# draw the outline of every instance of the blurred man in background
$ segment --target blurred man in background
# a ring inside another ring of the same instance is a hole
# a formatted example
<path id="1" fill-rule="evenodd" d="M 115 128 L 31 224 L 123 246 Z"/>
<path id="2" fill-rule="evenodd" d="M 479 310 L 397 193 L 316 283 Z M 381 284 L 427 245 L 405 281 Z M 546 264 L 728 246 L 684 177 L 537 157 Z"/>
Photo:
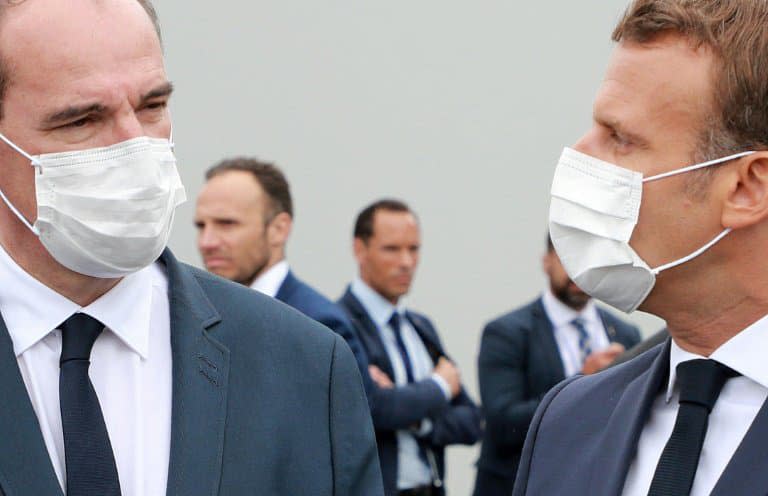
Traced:
<path id="1" fill-rule="evenodd" d="M 486 434 L 478 464 L 478 472 L 474 496 L 509 496 L 512 491 L 516 471 L 529 425 L 541 399 L 548 390 L 566 378 L 576 374 L 592 374 L 607 366 L 626 349 L 631 348 L 641 340 L 637 328 L 620 320 L 608 312 L 597 307 L 590 297 L 575 285 L 568 276 L 548 237 L 546 253 L 543 258 L 543 267 L 548 279 L 548 287 L 537 300 L 491 321 L 484 329 L 478 361 L 478 370 L 483 409 L 486 419 Z"/>
<path id="2" fill-rule="evenodd" d="M 293 204 L 289 185 L 282 171 L 273 164 L 248 157 L 238 157 L 221 161 L 206 172 L 206 183 L 197 200 L 195 222 L 198 232 L 198 247 L 206 268 L 215 274 L 251 288 L 285 303 L 326 326 L 343 337 L 356 356 L 366 388 L 370 389 L 367 359 L 354 330 L 344 312 L 334 303 L 295 276 L 286 258 L 286 246 L 293 226 Z"/>
<path id="3" fill-rule="evenodd" d="M 464 391 L 456 365 L 447 357 L 436 330 L 427 317 L 405 308 L 401 299 L 410 289 L 418 262 L 421 244 L 419 224 L 415 214 L 402 202 L 395 200 L 381 200 L 365 208 L 358 216 L 354 230 L 354 252 L 360 275 L 353 281 L 339 302 L 351 317 L 370 360 L 371 377 L 382 390 L 390 393 L 376 399 L 374 421 L 386 495 L 391 496 L 427 496 L 444 494 L 444 447 L 451 444 L 472 444 L 480 438 L 481 430 L 479 410 Z"/>

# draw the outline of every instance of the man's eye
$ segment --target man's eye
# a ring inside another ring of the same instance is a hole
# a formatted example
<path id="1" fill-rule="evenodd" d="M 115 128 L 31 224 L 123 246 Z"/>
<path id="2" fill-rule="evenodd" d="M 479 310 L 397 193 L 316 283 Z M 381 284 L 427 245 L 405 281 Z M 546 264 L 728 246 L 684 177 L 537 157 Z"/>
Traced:
<path id="1" fill-rule="evenodd" d="M 150 110 L 158 110 L 163 109 L 167 107 L 167 103 L 166 101 L 162 101 L 160 102 L 156 102 L 148 103 L 145 107 L 145 109 Z"/>
<path id="2" fill-rule="evenodd" d="M 78 128 L 83 127 L 87 125 L 93 121 L 94 120 L 90 117 L 84 117 L 82 118 L 77 120 L 69 123 L 63 126 L 63 127 L 68 128 Z"/>

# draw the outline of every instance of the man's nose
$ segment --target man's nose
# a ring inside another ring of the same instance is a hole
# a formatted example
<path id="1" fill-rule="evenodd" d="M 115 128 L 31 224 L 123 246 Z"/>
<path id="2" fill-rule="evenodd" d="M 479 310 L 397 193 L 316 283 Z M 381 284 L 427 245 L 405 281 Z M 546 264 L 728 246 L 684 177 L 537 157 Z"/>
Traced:
<path id="1" fill-rule="evenodd" d="M 220 240 L 219 236 L 215 233 L 213 229 L 207 226 L 204 226 L 199 229 L 198 240 L 198 244 L 199 250 L 203 253 L 208 252 L 218 247 Z"/>

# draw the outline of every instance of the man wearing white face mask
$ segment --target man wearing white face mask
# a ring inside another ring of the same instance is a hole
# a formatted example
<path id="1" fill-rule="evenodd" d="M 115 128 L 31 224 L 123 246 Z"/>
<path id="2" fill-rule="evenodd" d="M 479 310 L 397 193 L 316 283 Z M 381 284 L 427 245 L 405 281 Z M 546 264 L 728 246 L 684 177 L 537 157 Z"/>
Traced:
<path id="1" fill-rule="evenodd" d="M 585 292 L 625 311 L 644 310 L 666 319 L 671 339 L 632 360 L 594 376 L 578 377 L 561 383 L 544 398 L 531 424 L 517 477 L 514 495 L 587 494 L 591 495 L 714 496 L 764 494 L 768 485 L 768 367 L 763 355 L 768 346 L 768 266 L 761 262 L 768 242 L 768 20 L 768 2 L 751 0 L 634 0 L 612 35 L 618 43 L 594 106 L 594 125 L 573 148 L 564 150 L 553 179 L 550 224 L 551 237 L 569 275 Z"/>
<path id="2" fill-rule="evenodd" d="M 170 140 L 171 124 L 167 106 L 173 88 L 165 73 L 156 14 L 148 0 L 0 0 L 0 291 L 0 494 L 90 496 L 143 495 L 377 495 L 383 493 L 371 420 L 355 360 L 343 340 L 307 318 L 252 291 L 179 263 L 166 247 L 176 207 L 186 199 Z"/>

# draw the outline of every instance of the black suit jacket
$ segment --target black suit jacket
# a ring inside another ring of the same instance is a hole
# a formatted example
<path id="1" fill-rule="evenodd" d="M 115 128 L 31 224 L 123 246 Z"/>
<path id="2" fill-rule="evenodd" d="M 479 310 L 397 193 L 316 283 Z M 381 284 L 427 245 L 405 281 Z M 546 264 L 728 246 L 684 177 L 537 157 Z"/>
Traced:
<path id="1" fill-rule="evenodd" d="M 509 495 L 529 425 L 539 404 L 546 393 L 554 386 L 565 379 L 565 372 L 551 323 L 540 298 L 525 306 L 488 323 L 484 329 L 478 361 L 479 383 L 486 423 L 486 435 L 478 462 L 479 478 L 486 472 L 507 480 L 509 490 L 505 489 L 504 496 Z M 610 341 L 620 343 L 629 349 L 640 341 L 640 334 L 637 328 L 620 320 L 602 309 L 598 309 Z M 490 496 L 487 491 L 480 496 Z"/>
<path id="2" fill-rule="evenodd" d="M 592 376 L 576 376 L 560 384 L 546 395 L 536 413 L 528 434 L 515 485 L 514 496 L 565 495 L 615 496 L 621 493 L 629 467 L 635 455 L 638 441 L 654 401 L 663 391 L 668 378 L 670 339 L 632 360 Z M 764 495 L 768 492 L 768 441 L 768 400 L 762 407 L 714 488 L 710 496 Z M 579 419 L 575 426 L 571 419 Z"/>
<path id="3" fill-rule="evenodd" d="M 167 496 L 237 496 L 248 495 L 283 496 L 366 496 L 383 494 L 373 429 L 356 362 L 343 340 L 319 324 L 287 306 L 250 289 L 180 263 L 166 250 L 160 260 L 168 274 L 172 359 L 172 390 L 171 438 Z M 45 496 L 62 494 L 17 363 L 9 333 L 0 318 L 0 446 L 0 494 L 11 496 Z"/>
<path id="4" fill-rule="evenodd" d="M 376 435 L 386 496 L 397 496 L 398 452 L 396 431 L 409 429 L 424 419 L 432 419 L 433 431 L 419 442 L 434 453 L 440 479 L 444 478 L 444 446 L 451 444 L 474 444 L 481 436 L 481 419 L 479 409 L 464 391 L 449 402 L 438 385 L 431 378 L 392 389 L 377 388 L 373 401 L 372 414 Z M 348 289 L 339 301 L 340 306 L 346 310 L 350 317 L 371 363 L 394 379 L 394 372 L 378 328 L 357 298 Z M 406 316 L 421 338 L 434 362 L 446 355 L 436 330 L 427 317 L 409 310 Z"/>

